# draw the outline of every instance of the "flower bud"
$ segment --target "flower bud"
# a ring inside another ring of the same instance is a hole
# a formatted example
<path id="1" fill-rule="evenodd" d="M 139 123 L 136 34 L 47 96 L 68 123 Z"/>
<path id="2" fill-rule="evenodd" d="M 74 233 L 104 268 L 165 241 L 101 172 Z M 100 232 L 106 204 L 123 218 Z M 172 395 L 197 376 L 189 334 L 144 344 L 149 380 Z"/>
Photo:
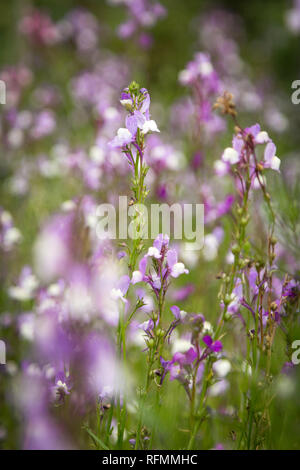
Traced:
<path id="1" fill-rule="evenodd" d="M 231 250 L 234 255 L 238 255 L 240 253 L 240 249 L 239 245 L 235 244 L 236 245 L 233 245 Z"/>
<path id="2" fill-rule="evenodd" d="M 241 225 L 246 226 L 248 224 L 249 220 L 249 215 L 246 215 L 248 216 L 242 218 L 241 221 Z"/>
<path id="3" fill-rule="evenodd" d="M 129 90 L 131 94 L 136 95 L 138 92 L 140 88 L 139 84 L 136 82 L 134 81 L 133 80 L 129 86 Z"/>
<path id="4" fill-rule="evenodd" d="M 226 305 L 230 304 L 230 303 L 232 300 L 232 295 L 228 294 L 226 294 L 223 301 L 224 301 L 225 306 Z"/>
<path id="5" fill-rule="evenodd" d="M 163 337 L 165 333 L 163 329 L 158 329 L 157 332 L 157 336 L 161 338 Z"/>
<path id="6" fill-rule="evenodd" d="M 230 313 L 226 312 L 225 316 L 224 314 L 224 319 L 225 321 L 229 321 L 231 318 L 231 317 Z"/>
<path id="7" fill-rule="evenodd" d="M 129 112 L 132 112 L 133 110 L 133 105 L 131 100 L 129 99 L 122 99 L 124 100 L 120 100 L 121 105 Z"/>

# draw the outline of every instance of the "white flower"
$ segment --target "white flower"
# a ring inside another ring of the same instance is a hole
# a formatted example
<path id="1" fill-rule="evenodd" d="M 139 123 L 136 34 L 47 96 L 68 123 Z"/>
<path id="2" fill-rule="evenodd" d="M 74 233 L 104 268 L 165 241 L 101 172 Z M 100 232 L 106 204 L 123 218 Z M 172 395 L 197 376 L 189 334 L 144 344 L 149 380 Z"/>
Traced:
<path id="1" fill-rule="evenodd" d="M 184 85 L 188 84 L 191 80 L 193 77 L 193 76 L 189 70 L 183 70 L 179 73 L 178 78 L 179 82 Z"/>
<path id="2" fill-rule="evenodd" d="M 48 294 L 55 297 L 61 294 L 62 292 L 62 287 L 57 283 L 53 283 L 55 284 L 51 284 L 48 288 Z"/>
<path id="3" fill-rule="evenodd" d="M 111 291 L 110 295 L 113 300 L 117 300 L 119 299 L 124 303 L 128 302 L 127 301 L 124 296 L 121 290 L 121 289 L 112 288 Z"/>
<path id="4" fill-rule="evenodd" d="M 70 200 L 67 200 L 63 202 L 61 206 L 62 211 L 67 212 L 71 211 L 76 209 L 76 205 L 74 201 Z"/>
<path id="5" fill-rule="evenodd" d="M 276 171 L 279 171 L 280 166 L 281 162 L 281 161 L 277 156 L 273 156 L 270 162 L 270 168 Z"/>
<path id="6" fill-rule="evenodd" d="M 132 110 L 132 103 L 131 99 L 122 99 L 124 100 L 120 100 L 121 105 L 127 110 L 130 111 Z"/>
<path id="7" fill-rule="evenodd" d="M 24 278 L 20 286 L 13 286 L 8 289 L 8 293 L 10 297 L 20 301 L 25 301 L 33 298 L 34 293 L 37 288 L 39 283 L 37 279 L 32 273 Z"/>
<path id="8" fill-rule="evenodd" d="M 263 144 L 269 142 L 270 139 L 267 132 L 265 131 L 260 131 L 255 138 L 255 142 L 258 144 Z"/>
<path id="9" fill-rule="evenodd" d="M 280 159 L 276 156 L 276 147 L 273 142 L 269 142 L 266 146 L 264 154 L 265 166 L 265 167 L 270 168 L 276 171 L 279 171 L 280 163 L 281 163 Z"/>
<path id="10" fill-rule="evenodd" d="M 216 160 L 214 163 L 214 168 L 215 172 L 218 176 L 222 176 L 228 173 L 228 166 L 225 161 L 220 160 Z"/>
<path id="11" fill-rule="evenodd" d="M 215 259 L 218 253 L 219 242 L 218 241 L 216 237 L 213 233 L 212 233 L 205 236 L 204 245 L 203 256 L 206 261 L 211 261 Z"/>
<path id="12" fill-rule="evenodd" d="M 234 149 L 230 147 L 227 147 L 224 151 L 223 155 L 222 156 L 222 160 L 231 164 L 231 165 L 236 164 L 239 160 L 239 156 L 238 152 Z"/>
<path id="13" fill-rule="evenodd" d="M 204 321 L 203 326 L 203 333 L 208 334 L 213 334 L 213 328 L 210 322 L 206 321 Z"/>
<path id="14" fill-rule="evenodd" d="M 56 384 L 57 389 L 62 390 L 67 394 L 68 394 L 68 388 L 66 383 L 61 381 L 62 380 L 58 380 Z"/>
<path id="15" fill-rule="evenodd" d="M 213 364 L 213 369 L 214 371 L 218 376 L 223 378 L 224 377 L 229 373 L 231 369 L 231 365 L 229 361 L 226 359 L 220 359 Z"/>
<path id="16" fill-rule="evenodd" d="M 149 120 L 145 122 L 142 127 L 142 132 L 143 134 L 147 134 L 149 131 L 154 132 L 160 132 L 160 131 L 157 126 L 156 122 L 153 120 Z"/>
<path id="17" fill-rule="evenodd" d="M 146 256 L 153 257 L 157 259 L 161 258 L 161 256 L 159 250 L 155 247 L 150 247 L 148 250 L 148 251 Z"/>
<path id="18" fill-rule="evenodd" d="M 142 273 L 139 271 L 134 271 L 132 274 L 132 276 L 131 283 L 134 284 L 142 281 L 143 277 Z"/>
<path id="19" fill-rule="evenodd" d="M 25 339 L 29 341 L 33 341 L 34 340 L 35 326 L 34 322 L 34 318 L 31 317 L 22 322 L 19 328 L 21 336 Z"/>
<path id="20" fill-rule="evenodd" d="M 115 136 L 113 140 L 109 143 L 109 145 L 111 148 L 118 147 L 123 147 L 124 145 L 128 145 L 132 140 L 133 137 L 130 131 L 126 128 L 119 128 L 117 132 L 117 136 Z"/>
<path id="21" fill-rule="evenodd" d="M 179 262 L 174 264 L 171 270 L 171 276 L 175 278 L 180 277 L 178 276 L 184 273 L 187 274 L 189 273 L 189 270 L 185 268 L 185 265 L 181 262 Z"/>
<path id="22" fill-rule="evenodd" d="M 89 155 L 92 161 L 96 163 L 101 164 L 105 161 L 105 154 L 103 149 L 96 145 L 94 145 L 90 148 Z"/>
<path id="23" fill-rule="evenodd" d="M 192 344 L 189 340 L 175 337 L 173 341 L 172 342 L 172 354 L 174 354 L 178 352 L 183 353 L 187 352 L 193 345 Z"/>
<path id="24" fill-rule="evenodd" d="M 199 69 L 199 71 L 202 76 L 206 76 L 210 75 L 213 71 L 213 69 L 212 64 L 208 61 L 203 61 L 205 62 L 201 62 L 198 67 Z"/>
<path id="25" fill-rule="evenodd" d="M 5 232 L 4 237 L 4 246 L 8 249 L 10 249 L 15 244 L 20 242 L 22 238 L 22 236 L 19 230 L 15 227 L 11 227 Z"/>
<path id="26" fill-rule="evenodd" d="M 130 132 L 127 128 L 119 128 L 117 132 L 117 136 L 121 139 L 126 140 L 131 139 L 132 136 Z"/>

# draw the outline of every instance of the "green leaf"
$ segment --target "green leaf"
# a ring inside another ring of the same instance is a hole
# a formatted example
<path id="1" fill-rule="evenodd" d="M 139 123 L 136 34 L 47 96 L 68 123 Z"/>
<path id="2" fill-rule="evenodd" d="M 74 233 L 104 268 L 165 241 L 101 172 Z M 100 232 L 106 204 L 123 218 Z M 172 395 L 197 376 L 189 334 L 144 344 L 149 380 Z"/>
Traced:
<path id="1" fill-rule="evenodd" d="M 104 444 L 104 442 L 92 432 L 90 428 L 86 427 L 85 428 L 85 429 L 90 436 L 99 446 L 105 450 L 110 450 L 108 446 Z"/>

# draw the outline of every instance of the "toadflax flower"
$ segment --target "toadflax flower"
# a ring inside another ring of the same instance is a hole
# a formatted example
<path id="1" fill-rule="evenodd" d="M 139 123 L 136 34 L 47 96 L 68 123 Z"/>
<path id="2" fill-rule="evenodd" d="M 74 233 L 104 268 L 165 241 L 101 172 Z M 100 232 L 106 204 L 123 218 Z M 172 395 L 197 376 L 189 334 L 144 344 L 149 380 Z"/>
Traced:
<path id="1" fill-rule="evenodd" d="M 132 275 L 131 283 L 134 284 L 138 282 L 144 281 L 151 285 L 154 290 L 160 289 L 161 285 L 161 277 L 165 283 L 170 276 L 176 278 L 183 274 L 188 274 L 189 271 L 182 262 L 178 262 L 177 257 L 177 253 L 175 249 L 169 249 L 169 238 L 167 235 L 159 234 L 155 240 L 152 247 L 149 248 L 147 253 L 141 260 L 139 264 L 139 270 L 134 271 Z M 146 276 L 146 271 L 148 258 L 153 258 L 157 261 L 158 265 L 157 271 L 153 271 Z"/>
<path id="2" fill-rule="evenodd" d="M 39 282 L 35 275 L 33 274 L 31 268 L 28 266 L 26 266 L 22 269 L 17 285 L 9 287 L 8 292 L 9 296 L 14 299 L 21 301 L 25 301 L 33 298 L 36 291 L 39 285 Z"/>
<path id="3" fill-rule="evenodd" d="M 149 106 L 150 108 L 150 96 L 147 90 L 143 88 L 138 91 L 137 85 L 134 81 L 130 87 L 124 90 L 121 96 L 121 103 L 129 113 L 127 116 L 125 121 L 126 127 L 118 129 L 117 134 L 114 138 L 108 145 L 112 148 L 126 148 L 129 144 L 133 143 L 136 148 L 139 148 L 138 130 L 144 135 L 150 132 L 160 132 L 156 123 L 154 120 L 150 119 Z"/>
<path id="4" fill-rule="evenodd" d="M 146 134 L 151 131 L 152 132 L 160 132 L 160 131 L 157 126 L 156 122 L 153 120 L 147 120 L 149 121 L 145 121 L 141 129 L 143 134 Z"/>
<path id="5" fill-rule="evenodd" d="M 276 151 L 276 147 L 274 143 L 273 142 L 269 142 L 266 146 L 264 154 L 264 165 L 266 168 L 270 168 L 276 171 L 279 171 L 281 160 L 275 155 Z"/>
<path id="6" fill-rule="evenodd" d="M 134 137 L 133 136 L 130 131 L 126 128 L 119 128 L 117 132 L 117 136 L 115 136 L 113 140 L 108 145 L 112 148 L 116 148 L 125 146 L 131 143 Z"/>
<path id="7" fill-rule="evenodd" d="M 219 341 L 218 340 L 214 342 L 210 335 L 205 335 L 202 340 L 211 351 L 216 353 L 221 351 L 223 347 L 222 343 Z"/>
<path id="8" fill-rule="evenodd" d="M 222 157 L 222 161 L 226 163 L 231 163 L 229 164 L 233 165 L 239 162 L 240 158 L 238 152 L 233 148 L 229 147 L 225 149 L 223 154 Z"/>
<path id="9" fill-rule="evenodd" d="M 188 274 L 189 270 L 185 268 L 185 265 L 181 262 L 177 262 L 177 254 L 176 250 L 172 249 L 168 251 L 167 256 L 168 267 L 170 268 L 170 275 L 175 278 L 179 277 L 182 274 Z"/>

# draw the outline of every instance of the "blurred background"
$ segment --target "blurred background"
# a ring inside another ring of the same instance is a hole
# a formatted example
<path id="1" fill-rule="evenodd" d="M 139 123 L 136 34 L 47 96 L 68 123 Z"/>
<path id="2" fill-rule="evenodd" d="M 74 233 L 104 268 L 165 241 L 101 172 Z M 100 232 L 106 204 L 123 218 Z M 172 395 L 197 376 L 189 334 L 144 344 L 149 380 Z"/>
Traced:
<path id="1" fill-rule="evenodd" d="M 268 175 L 268 183 L 279 222 L 275 231 L 280 243 L 278 266 L 282 276 L 287 273 L 299 280 L 300 104 L 292 104 L 292 83 L 300 77 L 299 45 L 300 31 L 300 2 L 283 0 L 272 2 L 254 0 L 250 2 L 189 0 L 161 0 L 151 12 L 133 8 L 136 2 L 117 0 L 50 0 L 38 1 L 12 0 L 0 3 L 0 79 L 6 83 L 6 105 L 0 105 L 0 196 L 1 216 L 0 335 L 7 343 L 7 366 L 0 366 L 0 448 L 17 448 L 22 447 L 24 416 L 16 404 L 21 397 L 12 398 L 12 383 L 24 363 L 32 360 L 30 323 L 21 328 L 19 317 L 34 310 L 34 298 L 25 291 L 10 291 L 12 286 L 24 289 L 19 277 L 23 267 L 30 265 L 38 277 L 45 268 L 34 261 L 36 241 L 43 226 L 66 202 L 92 195 L 98 201 L 114 201 L 117 194 L 129 194 L 129 175 L 127 166 L 120 156 L 106 154 L 105 145 L 113 137 L 120 120 L 119 98 L 121 90 L 134 79 L 150 91 L 151 97 L 151 113 L 161 131 L 158 142 L 152 135 L 149 141 L 147 161 L 152 170 L 149 177 L 150 199 L 171 202 L 179 200 L 206 203 L 209 215 L 206 226 L 208 241 L 201 258 L 184 260 L 191 272 L 189 279 L 190 295 L 182 294 L 183 310 L 202 312 L 213 322 L 218 316 L 216 275 L 223 269 L 230 242 L 230 215 L 221 220 L 215 214 L 225 194 L 230 195 L 233 187 L 213 172 L 215 160 L 219 159 L 224 148 L 230 146 L 234 124 L 208 117 L 200 132 L 194 123 L 192 105 L 193 91 L 181 74 L 197 52 L 207 53 L 220 80 L 220 91 L 227 90 L 233 93 L 241 123 L 246 127 L 257 123 L 271 135 L 281 159 L 281 174 Z M 281 384 L 281 395 L 274 401 L 271 448 L 299 448 L 300 398 L 299 371 L 291 389 L 288 383 Z M 219 414 L 216 427 L 205 435 L 203 446 L 211 449 L 217 442 L 225 442 L 225 447 L 231 448 L 233 439 L 228 437 L 235 425 L 231 416 Z M 170 419 L 168 406 L 161 419 L 164 446 L 171 445 L 168 434 L 169 420 L 176 422 L 177 411 Z M 257 249 L 260 253 L 264 227 L 258 214 L 252 231 L 257 237 Z M 280 365 L 287 359 L 284 332 L 279 340 L 276 356 Z M 182 395 L 171 383 L 170 405 L 178 410 Z M 132 353 L 138 377 L 143 366 L 139 349 Z M 218 94 L 199 83 L 212 105 Z M 290 334 L 288 342 L 300 338 L 300 327 Z M 237 403 L 236 393 L 233 389 L 227 402 Z M 86 438 L 81 437 L 79 446 L 87 447 Z M 180 435 L 171 444 L 180 448 Z M 233 383 L 239 384 L 233 373 Z"/>

